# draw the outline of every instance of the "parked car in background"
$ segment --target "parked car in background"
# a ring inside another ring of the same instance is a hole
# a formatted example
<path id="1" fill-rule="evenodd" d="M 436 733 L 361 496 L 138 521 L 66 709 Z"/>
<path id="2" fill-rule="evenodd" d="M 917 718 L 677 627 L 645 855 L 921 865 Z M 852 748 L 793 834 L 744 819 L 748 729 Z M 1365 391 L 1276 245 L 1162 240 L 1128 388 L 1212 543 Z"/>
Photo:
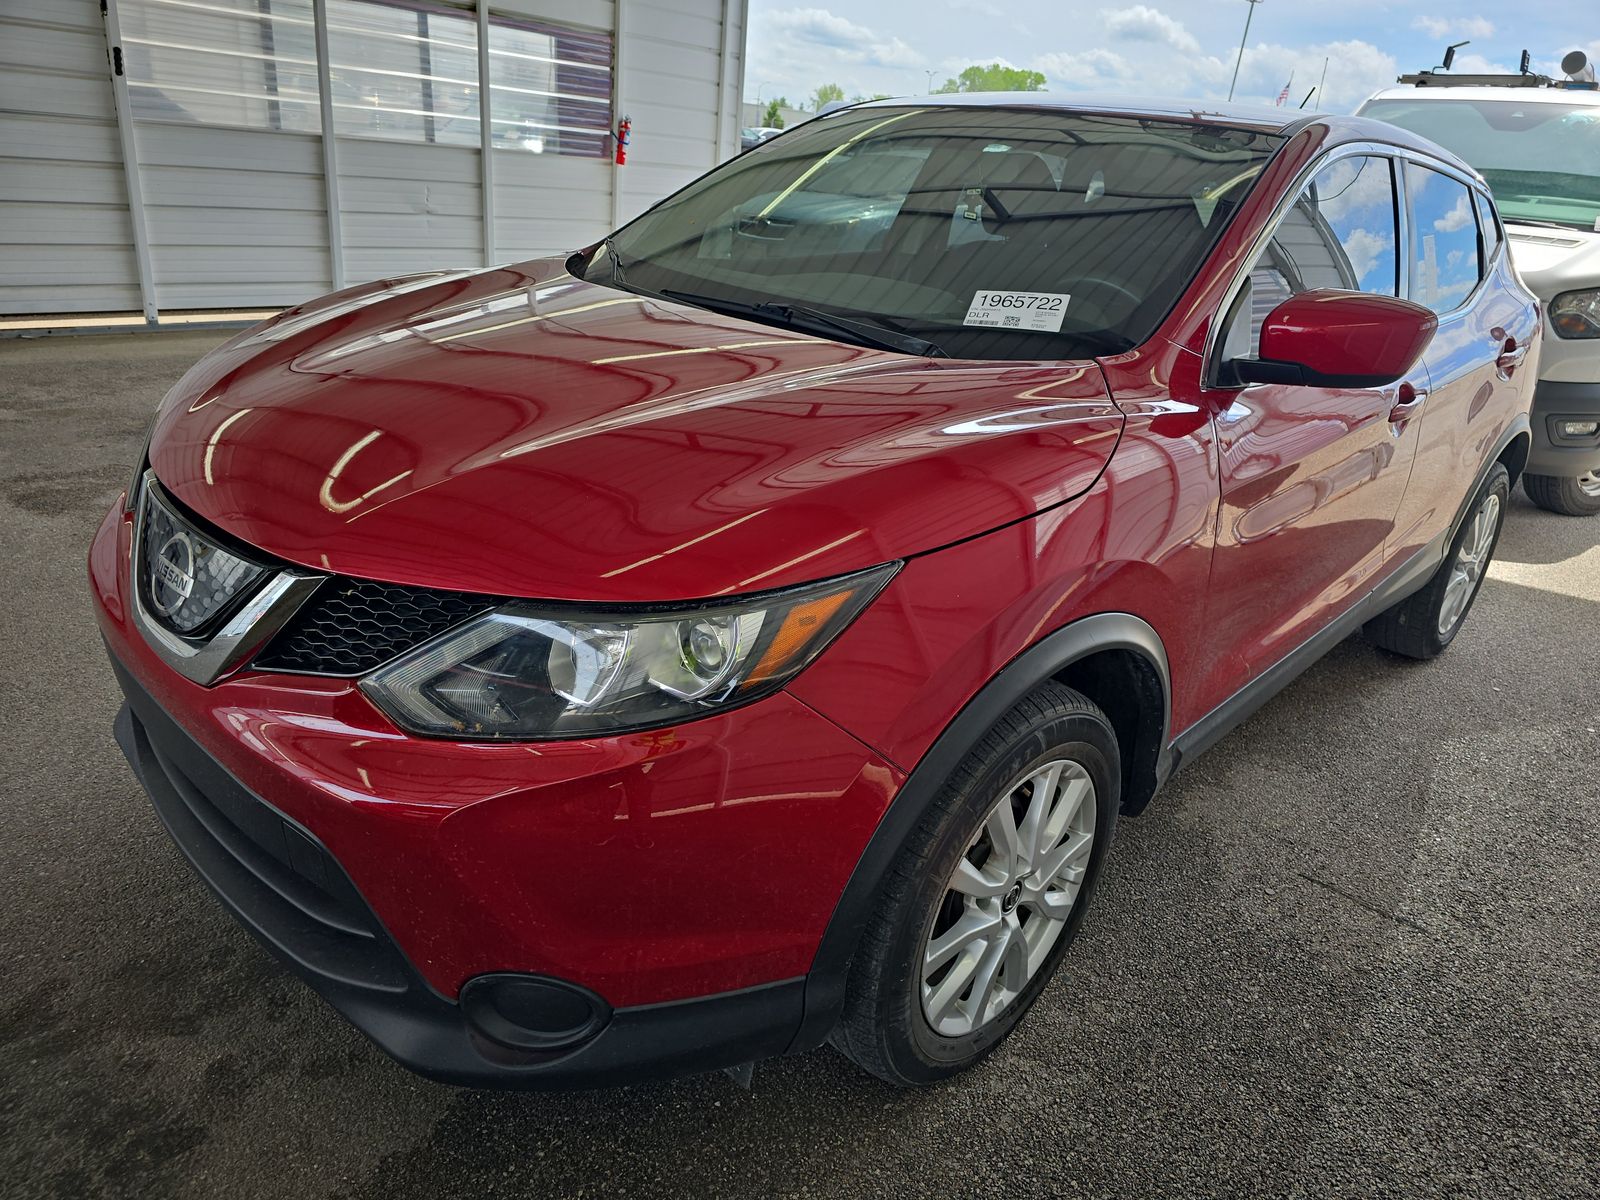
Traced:
<path id="1" fill-rule="evenodd" d="M 1529 440 L 1539 306 L 1510 267 L 1490 194 L 1473 169 L 1428 141 L 1362 118 L 1172 104 L 1092 105 L 1031 94 L 867 103 L 816 119 L 704 176 L 603 241 L 568 257 L 362 285 L 288 311 L 213 350 L 165 398 L 128 494 L 105 516 L 88 557 L 94 608 L 125 700 L 116 736 L 174 839 L 237 919 L 383 1049 L 411 1068 L 454 1083 L 557 1088 L 727 1067 L 832 1043 L 865 1069 L 898 1085 L 933 1083 L 984 1059 L 1035 1004 L 1084 922 L 1120 815 L 1140 812 L 1169 777 L 1353 630 L 1414 659 L 1439 655 L 1457 636 L 1480 590 Z M 874 166 L 855 212 L 830 163 Z M 754 202 L 805 218 L 750 226 Z M 869 237 L 834 231 L 870 211 Z"/>
<path id="2" fill-rule="evenodd" d="M 1532 74 L 1456 77 L 1444 74 L 1407 75 L 1410 85 L 1383 90 L 1362 105 L 1360 113 L 1398 125 L 1447 147 L 1480 171 L 1494 194 L 1504 221 L 1514 261 L 1525 283 L 1544 301 L 1546 337 L 1532 419 L 1534 443 L 1522 485 L 1540 507 L 1568 515 L 1600 515 L 1600 95 L 1582 52 L 1574 52 L 1563 66 L 1588 78 L 1559 83 Z"/>
<path id="3" fill-rule="evenodd" d="M 782 132 L 782 127 L 753 127 L 741 129 L 741 149 L 747 150 L 773 137 Z"/>

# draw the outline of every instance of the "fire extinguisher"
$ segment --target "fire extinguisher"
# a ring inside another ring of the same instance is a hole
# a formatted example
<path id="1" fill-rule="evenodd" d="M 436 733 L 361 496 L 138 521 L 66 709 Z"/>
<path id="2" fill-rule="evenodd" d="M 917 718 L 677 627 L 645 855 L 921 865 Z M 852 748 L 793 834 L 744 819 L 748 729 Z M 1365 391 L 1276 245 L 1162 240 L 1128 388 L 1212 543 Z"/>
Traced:
<path id="1" fill-rule="evenodd" d="M 618 124 L 616 135 L 615 163 L 619 166 L 626 165 L 627 149 L 631 139 L 631 116 L 625 115 Z"/>

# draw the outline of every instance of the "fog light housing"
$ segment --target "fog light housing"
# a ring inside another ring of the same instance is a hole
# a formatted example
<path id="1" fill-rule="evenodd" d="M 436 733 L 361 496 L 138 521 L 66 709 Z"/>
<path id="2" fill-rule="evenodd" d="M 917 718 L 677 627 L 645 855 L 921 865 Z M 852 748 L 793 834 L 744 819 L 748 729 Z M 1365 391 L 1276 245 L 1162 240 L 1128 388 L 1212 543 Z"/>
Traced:
<path id="1" fill-rule="evenodd" d="M 1583 438 L 1592 437 L 1600 433 L 1600 420 L 1561 420 L 1556 423 L 1559 436 L 1569 438 Z"/>
<path id="2" fill-rule="evenodd" d="M 611 1017 L 609 1005 L 592 991 L 566 981 L 547 977 L 502 973 L 476 976 L 462 988 L 460 1005 L 472 1028 L 494 1042 L 517 1050 L 546 1052 L 572 1049 L 597 1035 Z"/>

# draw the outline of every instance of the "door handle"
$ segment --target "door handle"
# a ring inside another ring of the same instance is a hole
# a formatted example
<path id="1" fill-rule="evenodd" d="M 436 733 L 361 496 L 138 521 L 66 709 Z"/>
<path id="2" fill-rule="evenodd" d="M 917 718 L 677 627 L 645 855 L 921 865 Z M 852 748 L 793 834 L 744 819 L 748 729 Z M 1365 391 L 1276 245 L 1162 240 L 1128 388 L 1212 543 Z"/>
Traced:
<path id="1" fill-rule="evenodd" d="M 1528 349 L 1527 345 L 1519 345 L 1515 338 L 1507 336 L 1503 344 L 1501 350 L 1496 359 L 1496 366 L 1501 373 L 1507 375 L 1523 362 L 1527 354 Z"/>
<path id="2" fill-rule="evenodd" d="M 1396 401 L 1390 411 L 1389 420 L 1392 424 L 1402 423 L 1412 417 L 1421 408 L 1429 393 L 1427 388 L 1417 386 L 1408 380 L 1399 385 Z"/>

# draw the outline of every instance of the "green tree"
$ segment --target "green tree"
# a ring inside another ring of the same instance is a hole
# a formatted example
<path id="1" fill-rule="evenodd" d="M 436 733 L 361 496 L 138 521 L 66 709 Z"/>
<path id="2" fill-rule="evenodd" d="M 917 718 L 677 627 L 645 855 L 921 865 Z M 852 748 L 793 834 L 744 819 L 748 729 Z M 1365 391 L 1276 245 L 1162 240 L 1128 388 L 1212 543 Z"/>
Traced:
<path id="1" fill-rule="evenodd" d="M 935 91 L 940 94 L 974 92 L 1044 91 L 1046 83 L 1046 77 L 1040 72 L 1018 68 L 1008 67 L 997 62 L 989 65 L 972 65 L 963 70 L 958 77 L 949 79 Z"/>
<path id="2" fill-rule="evenodd" d="M 876 93 L 870 96 L 863 94 L 858 94 L 852 98 L 852 103 L 860 103 L 870 101 L 882 100 L 892 98 L 890 94 L 884 93 Z"/>
<path id="3" fill-rule="evenodd" d="M 826 104 L 836 101 L 843 101 L 846 96 L 841 86 L 836 83 L 827 83 L 818 87 L 812 97 L 811 106 L 813 112 L 819 112 Z"/>
<path id="4" fill-rule="evenodd" d="M 785 123 L 781 113 L 782 108 L 788 107 L 788 103 L 785 97 L 778 97 L 768 102 L 763 115 L 762 123 L 763 127 L 781 129 L 785 127 Z"/>

